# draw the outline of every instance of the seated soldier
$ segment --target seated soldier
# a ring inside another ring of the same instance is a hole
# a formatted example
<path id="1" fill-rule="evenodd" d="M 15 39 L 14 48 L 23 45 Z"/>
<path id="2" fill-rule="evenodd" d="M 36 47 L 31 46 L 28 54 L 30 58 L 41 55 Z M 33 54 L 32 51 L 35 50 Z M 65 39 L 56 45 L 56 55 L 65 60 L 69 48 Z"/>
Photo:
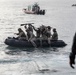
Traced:
<path id="1" fill-rule="evenodd" d="M 53 30 L 52 40 L 58 40 L 58 34 L 55 28 Z"/>
<path id="2" fill-rule="evenodd" d="M 45 33 L 47 29 L 46 30 L 46 26 L 42 25 L 41 27 L 40 25 L 40 30 L 42 39 L 45 39 L 46 38 Z"/>
<path id="3" fill-rule="evenodd" d="M 50 42 L 51 38 L 51 28 L 52 27 L 48 26 L 46 32 L 45 31 L 46 34 L 45 35 L 47 36 L 48 44 L 52 43 Z"/>
<path id="4" fill-rule="evenodd" d="M 27 40 L 27 38 L 24 32 L 21 28 L 18 28 L 18 33 L 14 33 L 19 36 L 17 38 L 17 39 L 26 40 Z"/>

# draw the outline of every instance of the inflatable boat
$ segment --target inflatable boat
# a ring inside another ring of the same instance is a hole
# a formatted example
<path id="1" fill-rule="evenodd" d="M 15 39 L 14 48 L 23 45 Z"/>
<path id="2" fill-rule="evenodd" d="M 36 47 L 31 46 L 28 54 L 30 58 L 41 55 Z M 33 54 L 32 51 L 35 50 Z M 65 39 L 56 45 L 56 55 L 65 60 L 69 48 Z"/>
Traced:
<path id="1" fill-rule="evenodd" d="M 71 5 L 74 6 L 76 6 L 76 4 Z"/>
<path id="2" fill-rule="evenodd" d="M 27 48 L 31 47 L 34 47 L 32 43 L 30 41 L 24 40 L 20 40 L 13 38 L 6 38 L 4 42 L 6 45 L 16 47 L 29 47 Z M 37 39 L 34 41 L 38 48 L 39 47 L 63 47 L 67 45 L 63 40 L 59 40 L 55 41 L 56 40 L 50 40 L 51 43 L 49 45 L 47 40 L 40 40 L 42 41 L 42 45 L 39 39 Z"/>

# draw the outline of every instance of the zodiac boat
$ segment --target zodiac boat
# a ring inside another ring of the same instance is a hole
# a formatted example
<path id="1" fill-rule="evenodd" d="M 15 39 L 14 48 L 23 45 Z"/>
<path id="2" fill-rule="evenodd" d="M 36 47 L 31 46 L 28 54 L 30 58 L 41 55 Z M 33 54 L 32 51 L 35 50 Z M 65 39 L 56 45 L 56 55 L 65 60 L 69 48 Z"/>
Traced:
<path id="1" fill-rule="evenodd" d="M 5 39 L 4 43 L 9 46 L 18 47 L 29 47 L 27 48 L 31 47 L 34 47 L 32 43 L 30 41 L 24 40 L 20 40 L 10 37 L 9 39 L 9 37 Z M 50 40 L 51 43 L 49 45 L 47 40 L 40 40 L 42 41 L 42 45 L 39 39 L 37 39 L 35 40 L 34 41 L 38 48 L 39 47 L 63 47 L 67 45 L 63 40 L 55 40 L 57 41 L 53 40 Z"/>

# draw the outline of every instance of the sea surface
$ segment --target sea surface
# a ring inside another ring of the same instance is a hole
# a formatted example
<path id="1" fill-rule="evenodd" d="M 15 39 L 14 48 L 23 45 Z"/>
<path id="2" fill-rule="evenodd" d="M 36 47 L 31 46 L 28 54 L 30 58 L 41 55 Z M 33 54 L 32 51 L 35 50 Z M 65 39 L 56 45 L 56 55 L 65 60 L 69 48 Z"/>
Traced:
<path id="1" fill-rule="evenodd" d="M 0 75 L 76 75 L 76 69 L 72 69 L 69 65 L 69 55 L 71 51 L 71 47 L 74 34 L 76 30 L 76 7 L 71 7 L 73 6 L 71 5 L 76 3 L 76 0 L 0 0 Z M 41 26 L 42 24 L 48 26 L 48 25 L 54 28 L 56 28 L 59 36 L 59 39 L 65 41 L 63 42 L 67 43 L 67 46 L 60 48 L 51 48 L 53 47 L 45 48 L 19 48 L 11 47 L 7 46 L 4 42 L 7 37 L 15 37 L 17 36 L 13 33 L 16 33 L 18 28 L 20 27 L 21 28 L 24 30 L 24 28 L 19 24 L 30 23 L 35 23 L 34 26 L 37 27 Z M 23 9 L 26 8 L 27 8 L 28 5 L 31 5 L 35 3 L 36 2 L 40 5 L 41 9 L 45 9 L 46 10 L 46 14 L 44 15 L 29 15 L 24 13 Z M 76 68 L 76 65 L 75 66 Z"/>

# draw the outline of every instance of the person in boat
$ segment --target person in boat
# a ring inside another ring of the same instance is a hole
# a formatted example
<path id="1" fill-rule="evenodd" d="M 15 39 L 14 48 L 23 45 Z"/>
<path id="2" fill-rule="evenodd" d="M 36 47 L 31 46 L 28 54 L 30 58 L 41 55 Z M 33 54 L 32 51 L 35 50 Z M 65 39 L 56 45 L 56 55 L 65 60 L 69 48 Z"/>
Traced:
<path id="1" fill-rule="evenodd" d="M 48 35 L 48 32 L 51 34 L 50 30 L 51 32 L 51 27 L 50 26 L 46 26 L 42 25 L 41 27 L 40 25 L 41 37 L 42 37 L 46 39 Z"/>
<path id="2" fill-rule="evenodd" d="M 42 42 L 41 33 L 40 27 L 36 29 L 33 25 L 33 28 L 36 32 L 36 40 L 37 38 L 40 42 L 40 46 L 42 46 Z"/>
<path id="3" fill-rule="evenodd" d="M 58 34 L 56 30 L 56 28 L 53 29 L 53 34 L 51 40 L 58 40 Z"/>
<path id="4" fill-rule="evenodd" d="M 14 34 L 18 35 L 17 39 L 22 40 L 27 40 L 27 37 L 24 32 L 21 28 L 18 28 L 18 33 L 16 33 Z"/>
<path id="5" fill-rule="evenodd" d="M 46 26 L 42 25 L 43 26 L 40 26 L 41 37 L 44 38 L 46 38 L 45 34 L 46 30 Z"/>
<path id="6" fill-rule="evenodd" d="M 69 61 L 69 63 L 72 68 L 74 69 L 74 66 L 73 65 L 75 64 L 75 60 L 76 50 L 76 32 L 73 38 L 73 42 L 70 55 L 69 58 L 70 63 Z"/>
<path id="7" fill-rule="evenodd" d="M 28 24 L 28 28 L 26 25 L 24 26 L 26 30 L 24 30 L 28 33 L 27 34 L 28 39 L 34 36 L 33 31 L 32 25 L 30 24 Z"/>
<path id="8" fill-rule="evenodd" d="M 50 44 L 50 40 L 51 32 L 51 27 L 50 26 L 46 26 L 42 25 L 41 27 L 40 25 L 40 36 L 41 34 L 40 42 L 41 46 L 42 44 L 42 40 L 47 40 L 48 42 L 48 44 Z"/>
<path id="9" fill-rule="evenodd" d="M 51 36 L 51 27 L 49 26 L 45 26 L 47 27 L 44 27 L 42 34 L 42 38 L 47 40 L 48 42 L 48 44 L 50 44 Z"/>
<path id="10" fill-rule="evenodd" d="M 46 34 L 45 35 L 47 36 L 48 44 L 52 43 L 50 42 L 51 38 L 51 28 L 52 27 L 48 26 L 46 32 L 45 31 Z"/>
<path id="11" fill-rule="evenodd" d="M 25 28 L 27 33 L 28 41 L 31 42 L 34 47 L 37 47 L 34 41 L 35 41 L 35 35 L 33 33 L 33 28 L 31 24 L 29 24 L 27 29 L 26 25 Z"/>
<path id="12" fill-rule="evenodd" d="M 36 32 L 36 38 L 40 38 L 40 34 L 41 34 L 40 28 L 36 28 L 33 26 L 32 25 L 33 28 Z"/>
<path id="13" fill-rule="evenodd" d="M 40 9 L 40 7 L 36 2 L 32 7 L 32 11 L 35 11 L 33 12 L 38 13 Z"/>
<path id="14" fill-rule="evenodd" d="M 31 6 L 29 4 L 28 9 L 29 12 L 31 10 Z"/>

